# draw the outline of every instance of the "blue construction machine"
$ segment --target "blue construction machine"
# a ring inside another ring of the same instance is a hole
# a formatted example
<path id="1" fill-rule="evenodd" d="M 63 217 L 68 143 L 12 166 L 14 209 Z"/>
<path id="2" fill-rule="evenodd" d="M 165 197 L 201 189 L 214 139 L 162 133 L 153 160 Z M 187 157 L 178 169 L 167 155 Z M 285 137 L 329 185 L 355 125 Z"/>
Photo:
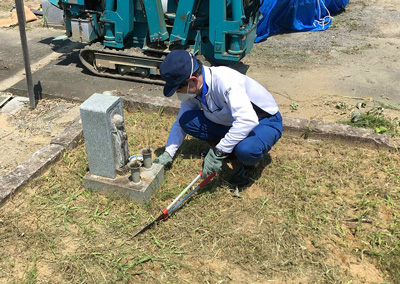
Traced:
<path id="1" fill-rule="evenodd" d="M 187 50 L 213 64 L 228 65 L 239 61 L 252 49 L 256 34 L 257 24 L 261 18 L 259 10 L 261 4 L 259 0 L 84 0 L 49 0 L 52 4 L 57 6 L 63 10 L 66 33 L 72 40 L 89 43 L 80 52 L 80 59 L 86 68 L 97 75 L 145 82 L 162 83 L 158 68 L 162 61 L 169 52 L 176 49 L 182 49 Z"/>

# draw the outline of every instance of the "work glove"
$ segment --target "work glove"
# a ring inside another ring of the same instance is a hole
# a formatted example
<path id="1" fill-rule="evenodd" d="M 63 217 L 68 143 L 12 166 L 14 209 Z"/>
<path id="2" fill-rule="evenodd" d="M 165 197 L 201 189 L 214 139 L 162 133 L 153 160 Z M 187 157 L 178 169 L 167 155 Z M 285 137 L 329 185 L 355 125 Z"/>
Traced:
<path id="1" fill-rule="evenodd" d="M 172 158 L 169 153 L 165 151 L 165 152 L 155 159 L 154 158 L 153 163 L 161 164 L 162 165 L 166 165 L 172 163 Z"/>
<path id="2" fill-rule="evenodd" d="M 204 178 L 210 175 L 211 173 L 216 172 L 220 170 L 222 166 L 222 161 L 229 155 L 227 154 L 217 150 L 217 155 L 214 149 L 210 149 L 205 158 L 203 164 L 202 177 Z"/>

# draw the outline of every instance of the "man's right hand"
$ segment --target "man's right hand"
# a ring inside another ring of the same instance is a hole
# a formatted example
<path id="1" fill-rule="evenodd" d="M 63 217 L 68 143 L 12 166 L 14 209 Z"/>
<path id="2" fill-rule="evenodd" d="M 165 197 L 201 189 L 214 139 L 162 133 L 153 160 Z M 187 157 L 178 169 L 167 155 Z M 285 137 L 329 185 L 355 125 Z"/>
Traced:
<path id="1" fill-rule="evenodd" d="M 154 160 L 153 162 L 159 164 L 163 165 L 167 165 L 172 163 L 172 158 L 169 154 L 169 153 L 165 151 L 164 153 L 155 159 Z"/>
<path id="2" fill-rule="evenodd" d="M 221 169 L 223 160 L 228 157 L 228 154 L 221 151 L 219 151 L 217 155 L 216 152 L 219 150 L 215 149 L 210 149 L 203 162 L 202 178 L 203 177 L 204 178 L 208 176 L 213 172 L 217 172 Z"/>

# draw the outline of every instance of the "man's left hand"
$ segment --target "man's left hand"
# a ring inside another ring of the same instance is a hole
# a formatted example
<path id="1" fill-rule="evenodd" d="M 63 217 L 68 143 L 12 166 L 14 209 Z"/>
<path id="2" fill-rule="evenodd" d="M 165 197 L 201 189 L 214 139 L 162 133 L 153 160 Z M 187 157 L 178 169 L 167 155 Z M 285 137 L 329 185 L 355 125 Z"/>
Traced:
<path id="1" fill-rule="evenodd" d="M 220 170 L 222 166 L 222 161 L 229 155 L 221 152 L 221 154 L 217 155 L 214 150 L 215 149 L 210 149 L 204 160 L 203 164 L 202 177 L 206 177 L 212 173 Z"/>

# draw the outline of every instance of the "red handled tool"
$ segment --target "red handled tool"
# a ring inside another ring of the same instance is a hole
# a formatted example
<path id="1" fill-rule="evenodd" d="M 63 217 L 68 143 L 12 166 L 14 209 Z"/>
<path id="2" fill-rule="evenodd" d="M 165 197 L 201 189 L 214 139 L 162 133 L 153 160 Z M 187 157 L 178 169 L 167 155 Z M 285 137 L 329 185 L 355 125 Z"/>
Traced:
<path id="1" fill-rule="evenodd" d="M 216 173 L 214 172 L 211 174 L 205 179 L 189 193 L 180 201 L 179 200 L 193 185 L 202 176 L 202 172 L 201 171 L 197 177 L 174 199 L 162 212 L 158 217 L 148 224 L 134 235 L 132 238 L 133 238 L 144 232 L 154 225 L 157 222 L 163 219 L 166 219 L 169 215 L 175 211 L 186 201 L 199 189 L 203 187 L 209 181 L 214 177 Z"/>

